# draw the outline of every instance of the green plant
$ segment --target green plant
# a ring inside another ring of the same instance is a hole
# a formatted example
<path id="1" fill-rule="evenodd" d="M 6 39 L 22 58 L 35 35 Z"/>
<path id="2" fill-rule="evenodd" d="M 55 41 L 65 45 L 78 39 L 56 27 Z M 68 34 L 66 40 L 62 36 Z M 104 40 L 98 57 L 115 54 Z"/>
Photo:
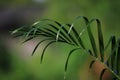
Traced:
<path id="1" fill-rule="evenodd" d="M 82 16 L 78 16 L 80 17 L 77 17 L 74 23 L 70 24 L 62 24 L 56 21 L 47 19 L 41 20 L 36 22 L 32 25 L 29 27 L 24 26 L 17 29 L 12 32 L 12 35 L 13 33 L 14 37 L 18 37 L 22 36 L 27 38 L 23 43 L 33 39 L 37 37 L 44 37 L 44 39 L 39 42 L 38 43 L 34 49 L 32 53 L 32 55 L 33 55 L 40 44 L 45 41 L 49 41 L 49 42 L 45 47 L 43 50 L 41 57 L 41 63 L 43 60 L 44 54 L 49 45 L 50 45 L 57 42 L 65 43 L 71 45 L 75 47 L 75 48 L 70 51 L 65 64 L 65 73 L 67 70 L 68 64 L 70 56 L 74 53 L 73 52 L 80 49 L 80 50 L 84 50 L 87 54 L 88 53 L 95 58 L 90 64 L 89 69 L 91 69 L 95 62 L 98 61 L 104 65 L 106 67 L 101 71 L 100 78 L 98 79 L 102 80 L 102 78 L 106 70 L 108 70 L 115 76 L 114 80 L 120 80 L 120 63 L 119 65 L 120 57 L 120 38 L 117 39 L 117 41 L 115 36 L 111 36 L 111 37 L 106 45 L 104 44 L 100 21 L 97 19 L 93 19 L 89 21 L 86 17 Z M 92 50 L 86 48 L 81 37 L 86 30 L 88 32 L 89 40 L 91 44 Z M 92 32 L 91 27 L 90 27 L 93 22 L 96 22 L 97 26 L 98 38 L 99 49 L 97 49 L 96 41 L 95 40 Z M 74 26 L 75 22 L 81 19 L 82 19 L 83 19 L 86 25 L 86 27 L 81 31 L 77 31 L 77 30 Z M 111 43 L 111 50 L 108 55 L 106 60 L 105 56 L 106 51 L 110 45 Z"/>

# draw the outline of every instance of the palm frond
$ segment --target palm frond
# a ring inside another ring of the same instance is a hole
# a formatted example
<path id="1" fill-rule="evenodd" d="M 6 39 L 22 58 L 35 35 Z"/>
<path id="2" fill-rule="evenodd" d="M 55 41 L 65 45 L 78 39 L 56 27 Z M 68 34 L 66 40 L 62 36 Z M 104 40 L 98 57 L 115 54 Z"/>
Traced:
<path id="1" fill-rule="evenodd" d="M 43 51 L 41 55 L 41 61 L 42 63 L 43 59 L 46 49 L 52 44 L 56 42 L 66 43 L 66 44 L 74 46 L 75 48 L 70 51 L 67 58 L 65 65 L 65 73 L 67 70 L 69 59 L 70 57 L 73 52 L 79 49 L 83 50 L 90 54 L 91 56 L 95 58 L 95 60 L 92 60 L 90 63 L 89 68 L 90 70 L 96 61 L 97 60 L 107 66 L 101 71 L 100 78 L 98 79 L 102 80 L 102 78 L 106 70 L 109 70 L 116 78 L 116 79 L 120 80 L 120 63 L 119 65 L 120 59 L 120 40 L 119 38 L 116 42 L 116 38 L 115 36 L 111 36 L 107 44 L 105 46 L 104 43 L 103 36 L 101 26 L 101 22 L 97 19 L 91 19 L 89 22 L 88 18 L 87 18 L 83 16 L 80 16 L 76 18 L 72 24 L 62 24 L 57 21 L 52 20 L 48 19 L 44 19 L 36 22 L 29 27 L 24 26 L 17 29 L 12 32 L 12 35 L 14 35 L 14 37 L 22 37 L 20 36 L 27 38 L 23 43 L 24 43 L 33 39 L 37 37 L 41 37 L 42 36 L 46 39 L 44 39 L 37 44 L 34 49 L 32 53 L 32 55 L 33 55 L 40 44 L 45 41 L 50 41 L 43 49 Z M 88 39 L 91 45 L 92 49 L 93 50 L 89 49 L 91 48 L 87 49 L 83 41 L 81 36 L 83 35 L 86 30 L 88 33 L 89 39 Z M 91 28 L 91 24 L 94 22 L 96 22 L 96 24 L 98 35 L 98 39 L 99 49 L 97 49 L 97 45 L 95 40 L 94 35 Z M 81 30 L 83 31 L 78 31 L 75 27 L 76 21 L 80 21 L 78 20 L 84 20 L 86 26 Z M 110 45 L 111 43 L 111 50 L 109 55 L 108 53 L 107 61 L 105 61 L 105 55 L 106 51 Z M 100 59 L 99 57 L 100 54 Z"/>

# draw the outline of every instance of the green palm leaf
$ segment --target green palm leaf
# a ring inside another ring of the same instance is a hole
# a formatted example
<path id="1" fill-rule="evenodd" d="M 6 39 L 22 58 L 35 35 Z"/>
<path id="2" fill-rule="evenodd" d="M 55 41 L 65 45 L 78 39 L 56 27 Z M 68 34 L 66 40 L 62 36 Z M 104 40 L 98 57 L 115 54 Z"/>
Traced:
<path id="1" fill-rule="evenodd" d="M 119 38 L 116 42 L 116 37 L 114 36 L 111 37 L 105 47 L 104 44 L 103 35 L 102 33 L 101 24 L 99 20 L 97 19 L 92 19 L 89 21 L 86 17 L 82 16 L 78 16 L 72 24 L 62 24 L 56 21 L 48 19 L 41 20 L 36 22 L 29 27 L 21 27 L 13 31 L 12 34 L 13 35 L 16 37 L 20 37 L 22 36 L 26 38 L 27 38 L 23 43 L 31 40 L 37 37 L 41 37 L 42 36 L 46 39 L 42 39 L 44 40 L 38 42 L 38 43 L 35 47 L 32 53 L 32 55 L 33 55 L 40 44 L 45 41 L 50 41 L 43 49 L 41 56 L 41 62 L 43 61 L 44 55 L 47 48 L 52 44 L 56 42 L 66 43 L 66 44 L 74 46 L 75 48 L 70 51 L 67 58 L 65 65 L 65 73 L 67 70 L 68 64 L 71 54 L 75 51 L 79 49 L 83 50 L 90 54 L 95 59 L 90 62 L 89 69 L 91 69 L 94 64 L 97 60 L 103 64 L 106 65 L 104 69 L 102 70 L 100 74 L 100 78 L 98 79 L 102 80 L 102 78 L 106 70 L 108 70 L 115 76 L 114 80 L 120 80 L 120 63 L 119 65 L 120 59 L 120 40 Z M 92 50 L 89 48 L 87 49 L 83 42 L 81 35 L 85 33 L 83 32 L 87 31 L 88 33 L 89 38 L 89 42 L 91 43 Z M 96 42 L 98 41 L 95 41 L 93 33 L 91 29 L 91 24 L 94 22 L 96 22 L 97 26 L 96 24 L 98 35 L 98 39 L 99 49 L 97 49 L 97 45 Z M 78 31 L 75 27 L 76 21 L 81 20 L 83 19 L 86 25 L 82 31 Z M 105 61 L 105 55 L 106 51 L 110 45 L 111 43 L 111 50 L 107 57 L 107 61 Z M 100 55 L 100 59 L 99 57 L 98 55 Z"/>
<path id="2" fill-rule="evenodd" d="M 57 41 L 52 41 L 48 43 L 43 50 L 41 57 L 41 63 L 42 63 L 44 55 L 45 52 L 48 47 L 49 46 Z"/>
<path id="3" fill-rule="evenodd" d="M 71 55 L 72 55 L 72 53 L 81 48 L 74 48 L 76 49 L 72 49 L 69 53 L 65 64 L 65 73 L 67 71 L 68 63 L 69 60 Z"/>

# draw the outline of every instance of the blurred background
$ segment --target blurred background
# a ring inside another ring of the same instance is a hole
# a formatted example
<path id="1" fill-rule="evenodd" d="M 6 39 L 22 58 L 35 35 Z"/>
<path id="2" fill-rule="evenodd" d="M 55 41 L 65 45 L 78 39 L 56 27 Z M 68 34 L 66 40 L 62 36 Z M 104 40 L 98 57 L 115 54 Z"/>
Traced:
<path id="1" fill-rule="evenodd" d="M 40 54 L 45 43 L 39 47 L 34 56 L 31 56 L 31 53 L 34 48 L 36 43 L 37 43 L 37 40 L 30 41 L 24 44 L 20 44 L 22 39 L 15 39 L 10 35 L 10 31 L 14 30 L 15 29 L 24 25 L 28 25 L 38 20 L 43 19 L 52 19 L 58 21 L 62 23 L 72 23 L 77 16 L 85 16 L 89 18 L 89 19 L 93 18 L 97 18 L 101 20 L 104 38 L 105 42 L 106 40 L 107 42 L 111 35 L 115 34 L 116 36 L 120 36 L 119 34 L 120 16 L 120 0 L 114 0 L 116 1 L 110 0 L 1 0 L 0 3 L 0 80 L 64 80 L 64 66 L 69 50 L 73 47 L 62 44 L 56 44 L 51 46 L 46 52 L 43 63 L 41 65 L 40 62 Z M 85 59 L 89 57 L 89 55 L 84 55 L 84 53 L 79 51 L 75 51 L 77 52 L 71 57 L 66 77 L 69 80 L 90 80 L 91 77 L 88 71 L 88 67 L 89 61 L 85 61 L 87 60 Z M 85 40 L 87 41 L 86 37 Z"/>

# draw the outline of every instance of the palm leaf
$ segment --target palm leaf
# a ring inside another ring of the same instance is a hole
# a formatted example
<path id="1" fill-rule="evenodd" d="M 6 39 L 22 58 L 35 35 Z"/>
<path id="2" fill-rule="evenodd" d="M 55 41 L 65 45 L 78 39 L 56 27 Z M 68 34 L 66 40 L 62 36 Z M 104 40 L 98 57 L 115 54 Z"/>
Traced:
<path id="1" fill-rule="evenodd" d="M 117 70 L 116 70 L 118 75 L 120 76 L 120 62 L 119 64 L 120 60 L 120 37 L 118 40 L 118 45 L 117 56 L 116 55 L 117 59 L 116 62 L 117 60 L 117 64 L 114 66 L 117 66 Z M 119 79 L 120 79 L 120 78 L 119 77 Z"/>
<path id="2" fill-rule="evenodd" d="M 80 45 L 84 50 L 85 48 L 85 47 L 82 40 L 81 39 L 78 33 L 74 27 L 72 27 L 73 32 Z M 67 24 L 70 28 L 70 30 L 72 25 L 68 24 Z M 67 33 L 70 34 L 70 32 Z"/>
<path id="3" fill-rule="evenodd" d="M 35 38 L 36 37 L 38 36 L 33 36 L 29 37 L 21 43 L 26 43 L 26 42 L 31 40 Z"/>
<path id="4" fill-rule="evenodd" d="M 111 58 L 111 70 L 112 68 L 115 72 L 116 68 L 116 64 L 117 60 L 115 59 L 117 59 L 116 50 L 115 50 L 112 55 Z M 113 51 L 115 48 L 116 44 L 116 40 L 115 36 L 114 36 L 111 43 L 111 50 Z"/>
<path id="5" fill-rule="evenodd" d="M 98 58 L 98 54 L 97 47 L 95 41 L 95 40 L 91 31 L 90 24 L 95 20 L 91 20 L 87 25 L 88 25 L 87 28 L 88 33 L 90 40 L 93 50 L 94 54 L 95 57 Z"/>
<path id="6" fill-rule="evenodd" d="M 79 49 L 81 48 L 74 48 L 76 49 L 72 49 L 69 53 L 65 64 L 65 73 L 67 70 L 68 66 L 68 62 L 70 58 L 70 57 L 72 54 L 74 52 Z"/>
<path id="7" fill-rule="evenodd" d="M 45 51 L 46 51 L 47 47 L 56 42 L 57 41 L 52 41 L 48 43 L 43 50 L 42 54 L 41 55 L 41 63 L 42 63 Z"/>
<path id="8" fill-rule="evenodd" d="M 30 41 L 31 40 L 35 38 L 36 37 L 40 37 L 42 36 L 46 39 L 44 39 L 37 44 L 34 49 L 32 53 L 32 55 L 33 55 L 40 44 L 45 41 L 50 41 L 43 49 L 41 56 L 41 61 L 42 63 L 43 59 L 46 49 L 52 44 L 56 42 L 60 42 L 68 44 L 74 46 L 75 48 L 70 51 L 67 58 L 65 65 L 65 73 L 67 70 L 68 64 L 71 54 L 75 51 L 79 49 L 84 50 L 92 56 L 95 57 L 95 60 L 92 60 L 90 63 L 89 68 L 90 70 L 96 61 L 97 60 L 102 63 L 107 65 L 106 66 L 103 70 L 102 70 L 100 74 L 100 78 L 98 79 L 102 80 L 102 78 L 106 70 L 109 70 L 116 78 L 113 79 L 120 80 L 120 63 L 119 65 L 120 59 L 120 40 L 119 38 L 116 42 L 116 37 L 114 36 L 111 37 L 105 47 L 104 44 L 103 35 L 102 33 L 101 24 L 99 20 L 97 19 L 92 19 L 89 21 L 86 17 L 82 16 L 78 16 L 72 24 L 62 24 L 57 21 L 52 20 L 48 19 L 44 19 L 36 22 L 29 27 L 21 27 L 13 31 L 12 34 L 13 35 L 16 37 L 20 37 L 22 36 L 27 38 L 24 42 Z M 86 49 L 86 46 L 85 46 L 81 37 L 82 35 L 86 30 L 88 32 L 89 40 L 91 44 L 92 50 L 90 49 Z M 99 49 L 97 49 L 96 40 L 95 42 L 94 36 L 91 29 L 91 24 L 94 22 L 96 22 L 97 26 L 98 38 Z M 81 20 L 83 19 L 86 25 L 86 26 L 82 31 L 78 31 L 75 27 L 76 21 Z M 111 43 L 111 51 L 109 55 L 108 53 L 108 58 L 106 62 L 104 56 L 106 52 L 106 51 L 110 45 Z M 100 60 L 98 56 L 98 55 L 100 55 Z"/>
<path id="9" fill-rule="evenodd" d="M 99 20 L 97 19 L 95 19 L 97 23 L 98 29 L 98 33 L 99 45 L 101 57 L 101 61 L 104 62 L 104 45 L 102 32 L 101 28 L 101 24 Z"/>
<path id="10" fill-rule="evenodd" d="M 56 41 L 59 39 L 59 36 L 60 34 L 63 36 L 66 41 L 72 43 L 71 39 L 69 38 L 69 36 L 67 35 L 67 30 L 64 27 L 63 25 L 59 29 L 56 36 Z M 63 29 L 63 31 L 61 31 Z M 63 32 L 64 31 L 64 32 Z"/>
<path id="11" fill-rule="evenodd" d="M 38 43 L 35 47 L 32 53 L 33 56 L 35 52 L 39 45 L 43 42 L 47 40 L 51 40 L 52 39 L 49 38 L 45 39 L 39 42 Z"/>

